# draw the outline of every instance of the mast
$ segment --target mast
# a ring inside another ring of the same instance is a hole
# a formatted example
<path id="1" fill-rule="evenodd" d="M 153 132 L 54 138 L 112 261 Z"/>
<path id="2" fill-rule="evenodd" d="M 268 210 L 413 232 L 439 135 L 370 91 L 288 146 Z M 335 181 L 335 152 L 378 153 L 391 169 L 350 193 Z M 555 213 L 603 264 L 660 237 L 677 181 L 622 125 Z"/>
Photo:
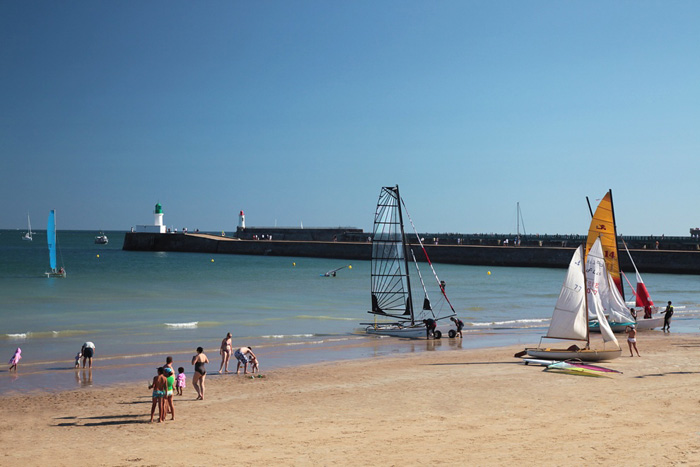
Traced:
<path id="1" fill-rule="evenodd" d="M 612 189 L 609 189 L 610 198 L 612 215 L 613 223 L 613 228 L 615 240 L 615 248 L 617 252 L 617 230 L 616 225 L 614 205 L 612 193 Z M 624 302 L 625 297 L 624 292 L 624 288 L 621 281 L 618 288 L 622 297 Z M 617 267 L 618 271 L 622 271 L 620 266 L 619 259 L 619 254 L 617 254 L 615 260 L 617 263 Z"/>
<path id="2" fill-rule="evenodd" d="M 407 298 L 406 308 L 410 315 L 411 319 L 411 324 L 415 324 L 414 317 L 413 302 L 410 281 L 410 275 L 408 265 L 408 257 L 409 247 L 405 233 L 402 212 L 401 199 L 399 191 L 398 183 L 394 188 L 396 195 L 399 220 L 399 224 L 404 251 L 404 261 L 406 278 L 408 299 Z"/>
<path id="3" fill-rule="evenodd" d="M 584 295 L 585 311 L 588 322 L 588 291 L 586 290 L 588 283 L 586 276 L 586 265 L 585 256 L 586 258 L 585 252 L 586 246 L 584 242 L 583 247 L 584 253 L 583 257 L 581 261 L 585 288 L 584 291 Z M 586 349 L 590 348 L 590 329 L 588 325 L 586 327 Z M 590 202 L 589 207 L 590 209 Z"/>

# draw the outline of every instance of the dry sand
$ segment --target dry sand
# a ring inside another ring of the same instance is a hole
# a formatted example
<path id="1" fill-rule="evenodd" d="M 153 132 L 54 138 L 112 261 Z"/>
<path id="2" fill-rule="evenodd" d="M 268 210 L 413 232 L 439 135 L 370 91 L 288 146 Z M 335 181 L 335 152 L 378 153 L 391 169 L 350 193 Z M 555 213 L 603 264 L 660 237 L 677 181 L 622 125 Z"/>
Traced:
<path id="1" fill-rule="evenodd" d="M 639 334 L 640 357 L 629 358 L 625 341 L 622 357 L 605 365 L 625 372 L 610 378 L 596 378 L 544 372 L 542 367 L 526 366 L 512 356 L 520 347 L 435 352 L 289 368 L 266 373 L 262 379 L 231 375 L 208 379 L 205 401 L 196 401 L 189 371 L 186 395 L 176 398 L 176 421 L 148 423 L 151 400 L 147 384 L 0 398 L 1 465 L 369 465 L 653 465 L 700 464 L 699 398 L 700 364 L 697 358 L 700 336 Z"/>

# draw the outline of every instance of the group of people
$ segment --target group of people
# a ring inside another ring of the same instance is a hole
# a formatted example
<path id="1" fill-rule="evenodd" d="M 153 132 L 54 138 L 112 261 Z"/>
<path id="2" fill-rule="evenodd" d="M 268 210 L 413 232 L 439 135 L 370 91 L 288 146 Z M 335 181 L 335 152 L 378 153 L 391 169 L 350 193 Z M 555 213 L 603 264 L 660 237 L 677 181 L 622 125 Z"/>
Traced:
<path id="1" fill-rule="evenodd" d="M 437 328 L 437 323 L 435 319 L 430 318 L 422 320 L 426 328 L 426 338 L 428 339 L 431 337 L 436 338 L 435 332 Z M 453 316 L 449 319 L 456 325 L 456 332 L 455 336 L 461 338 L 463 337 L 462 332 L 464 325 L 463 321 L 458 318 Z M 444 289 L 444 280 L 441 285 Z"/>
<path id="2" fill-rule="evenodd" d="M 222 341 L 220 348 L 220 354 L 222 358 L 221 364 L 218 373 L 221 374 L 223 372 L 228 373 L 230 372 L 228 368 L 231 357 L 233 355 L 237 362 L 236 374 L 240 374 L 240 369 L 242 366 L 246 375 L 248 371 L 248 364 L 250 364 L 252 373 L 259 372 L 259 366 L 257 358 L 249 346 L 241 347 L 233 351 L 232 344 L 232 336 L 230 331 Z"/>
<path id="3" fill-rule="evenodd" d="M 630 351 L 630 357 L 634 357 L 633 351 L 636 352 L 637 356 L 640 356 L 637 346 L 637 339 L 636 341 L 637 330 L 635 325 L 628 325 L 626 328 L 628 346 Z M 664 323 L 662 329 L 665 332 L 670 332 L 670 322 L 674 311 L 671 300 L 668 303 L 666 309 L 660 313 L 664 314 Z M 637 315 L 635 309 L 630 307 L 630 312 L 635 320 L 637 320 Z M 651 311 L 647 311 L 648 306 L 645 310 L 645 319 L 651 318 Z"/>
<path id="4" fill-rule="evenodd" d="M 172 356 L 167 356 L 165 365 L 157 368 L 157 374 L 149 385 L 149 389 L 153 389 L 152 398 L 151 416 L 150 421 L 153 422 L 156 407 L 158 407 L 158 423 L 165 421 L 167 413 L 171 413 L 171 420 L 175 419 L 175 411 L 173 399 L 174 394 L 182 395 L 186 384 L 186 377 L 184 367 L 179 367 L 177 376 L 174 375 L 173 360 Z M 200 346 L 198 354 L 202 354 Z"/>
<path id="5" fill-rule="evenodd" d="M 175 376 L 172 357 L 168 356 L 165 365 L 157 368 L 157 374 L 149 385 L 149 389 L 153 389 L 152 396 L 151 422 L 153 422 L 156 406 L 159 414 L 158 422 L 164 421 L 168 412 L 172 414 L 171 420 L 174 420 L 175 412 L 173 400 L 173 394 L 182 395 L 183 390 L 186 386 L 186 376 L 183 367 L 179 367 L 177 376 Z M 245 374 L 248 374 L 248 367 L 250 363 L 252 373 L 259 373 L 259 365 L 257 357 L 249 346 L 239 348 L 234 351 L 232 347 L 231 333 L 227 333 L 220 346 L 220 352 L 222 359 L 219 374 L 223 372 L 229 373 L 228 365 L 232 354 L 237 361 L 236 374 L 240 372 L 242 366 Z M 197 394 L 196 400 L 203 400 L 205 394 L 206 364 L 211 363 L 201 347 L 197 347 L 195 355 L 191 358 L 191 363 L 194 367 L 194 372 L 192 384 Z"/>

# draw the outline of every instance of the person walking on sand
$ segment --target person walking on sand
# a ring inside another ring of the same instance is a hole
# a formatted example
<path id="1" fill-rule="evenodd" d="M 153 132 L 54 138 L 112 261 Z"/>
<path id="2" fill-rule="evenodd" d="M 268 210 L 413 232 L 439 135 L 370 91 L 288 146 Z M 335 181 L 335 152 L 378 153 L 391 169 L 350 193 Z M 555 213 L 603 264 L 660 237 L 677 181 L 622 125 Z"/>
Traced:
<path id="1" fill-rule="evenodd" d="M 638 357 L 640 357 L 637 347 L 636 340 L 636 335 L 637 333 L 635 325 L 631 325 L 626 327 L 625 331 L 628 335 L 627 340 L 630 352 L 630 357 L 634 356 L 632 350 L 636 351 Z"/>
<path id="2" fill-rule="evenodd" d="M 252 351 L 252 347 L 241 347 L 234 352 L 234 356 L 237 360 L 237 367 L 236 374 L 239 374 L 240 368 L 242 364 L 244 369 L 244 374 L 247 374 L 247 370 L 249 361 L 248 360 L 249 356 L 256 358 L 255 354 Z"/>
<path id="3" fill-rule="evenodd" d="M 218 373 L 221 374 L 223 369 L 226 373 L 230 373 L 228 367 L 232 351 L 232 342 L 231 340 L 232 336 L 230 332 L 226 336 L 221 342 L 220 353 L 222 357 L 221 365 Z"/>
<path id="4" fill-rule="evenodd" d="M 196 355 L 192 357 L 192 363 L 194 366 L 194 374 L 192 383 L 198 395 L 197 400 L 203 400 L 205 389 L 204 385 L 206 373 L 205 364 L 210 362 L 207 357 L 203 352 L 203 348 L 198 346 Z"/>
<path id="5" fill-rule="evenodd" d="M 82 367 L 85 368 L 87 362 L 90 369 L 92 366 L 92 361 L 94 354 L 95 348 L 95 344 L 90 341 L 86 341 L 82 347 L 81 352 L 83 356 Z"/>
<path id="6" fill-rule="evenodd" d="M 661 312 L 664 316 L 664 323 L 662 329 L 662 331 L 669 331 L 670 333 L 670 324 L 671 318 L 674 312 L 673 306 L 671 301 L 668 301 L 668 304 L 665 310 Z"/>
<path id="7" fill-rule="evenodd" d="M 22 357 L 21 356 L 21 348 L 18 347 L 15 352 L 11 359 L 10 359 L 8 363 L 10 366 L 8 370 L 8 371 L 17 370 L 17 365 L 19 361 Z"/>

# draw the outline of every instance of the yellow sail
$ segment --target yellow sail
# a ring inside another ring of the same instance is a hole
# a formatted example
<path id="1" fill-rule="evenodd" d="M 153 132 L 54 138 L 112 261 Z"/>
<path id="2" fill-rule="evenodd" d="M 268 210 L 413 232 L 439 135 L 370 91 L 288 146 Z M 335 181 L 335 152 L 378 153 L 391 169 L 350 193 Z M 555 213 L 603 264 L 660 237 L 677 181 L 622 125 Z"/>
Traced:
<path id="1" fill-rule="evenodd" d="M 619 264 L 617 242 L 616 229 L 615 225 L 611 191 L 608 191 L 600 202 L 593 216 L 589 229 L 586 246 L 586 256 L 592 247 L 596 239 L 600 236 L 607 270 L 611 275 L 615 284 L 622 295 L 624 297 Z"/>

